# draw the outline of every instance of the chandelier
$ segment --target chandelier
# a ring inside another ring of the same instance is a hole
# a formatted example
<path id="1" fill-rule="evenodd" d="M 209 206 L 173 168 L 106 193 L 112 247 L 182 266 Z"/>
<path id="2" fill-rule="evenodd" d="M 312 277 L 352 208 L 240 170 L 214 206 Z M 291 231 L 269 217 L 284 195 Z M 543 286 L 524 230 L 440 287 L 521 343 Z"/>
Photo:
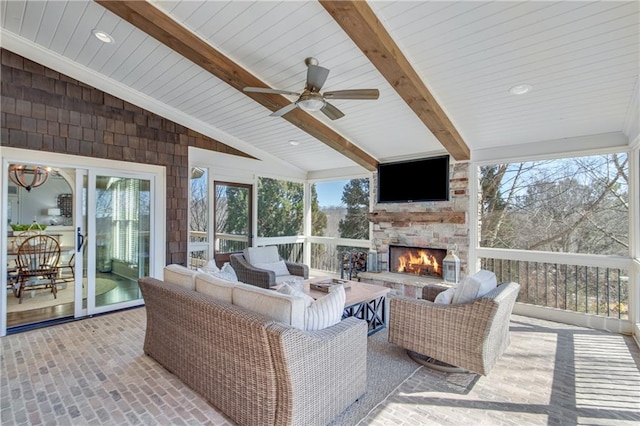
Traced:
<path id="1" fill-rule="evenodd" d="M 50 168 L 36 165 L 29 165 L 9 164 L 9 177 L 12 182 L 21 187 L 25 188 L 28 192 L 33 188 L 43 185 L 48 180 Z"/>

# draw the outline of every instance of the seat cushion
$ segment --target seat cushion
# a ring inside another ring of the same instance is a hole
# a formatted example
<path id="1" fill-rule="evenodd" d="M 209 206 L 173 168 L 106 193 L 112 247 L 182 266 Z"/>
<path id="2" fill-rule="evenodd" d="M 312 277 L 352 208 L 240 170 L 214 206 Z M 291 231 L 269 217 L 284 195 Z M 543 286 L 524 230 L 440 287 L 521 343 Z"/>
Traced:
<path id="1" fill-rule="evenodd" d="M 195 277 L 198 273 L 197 271 L 189 269 L 183 266 L 175 264 L 172 264 L 164 267 L 163 273 L 164 281 L 168 283 L 175 284 L 179 285 L 190 290 L 195 290 Z"/>
<path id="2" fill-rule="evenodd" d="M 266 246 L 264 247 L 250 247 L 245 249 L 243 253 L 246 261 L 251 265 L 269 263 L 274 263 L 280 260 L 280 257 L 276 246 Z"/>
<path id="3" fill-rule="evenodd" d="M 466 277 L 461 283 L 456 286 L 456 290 L 451 303 L 455 304 L 468 302 L 484 295 L 493 289 L 497 287 L 497 280 L 496 276 L 492 271 L 482 270 L 477 273 Z"/>

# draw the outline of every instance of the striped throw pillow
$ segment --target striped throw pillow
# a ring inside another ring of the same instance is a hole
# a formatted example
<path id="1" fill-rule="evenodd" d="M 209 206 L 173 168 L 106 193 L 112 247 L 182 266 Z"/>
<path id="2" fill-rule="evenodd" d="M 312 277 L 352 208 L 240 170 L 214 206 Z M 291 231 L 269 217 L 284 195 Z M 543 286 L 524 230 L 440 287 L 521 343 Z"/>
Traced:
<path id="1" fill-rule="evenodd" d="M 342 318 L 342 314 L 344 309 L 346 294 L 343 286 L 341 285 L 336 289 L 312 303 L 305 311 L 305 330 L 310 331 L 324 329 L 340 322 Z"/>

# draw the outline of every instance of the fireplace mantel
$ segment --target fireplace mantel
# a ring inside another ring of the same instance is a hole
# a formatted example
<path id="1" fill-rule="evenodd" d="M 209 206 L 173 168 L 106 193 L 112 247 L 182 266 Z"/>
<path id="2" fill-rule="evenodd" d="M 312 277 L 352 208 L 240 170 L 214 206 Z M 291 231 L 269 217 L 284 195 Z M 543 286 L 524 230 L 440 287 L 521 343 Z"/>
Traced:
<path id="1" fill-rule="evenodd" d="M 441 223 L 464 224 L 466 217 L 466 213 L 449 211 L 445 212 L 388 212 L 385 210 L 379 210 L 368 213 L 368 220 L 374 223 L 389 222 L 394 224 L 399 223 Z"/>

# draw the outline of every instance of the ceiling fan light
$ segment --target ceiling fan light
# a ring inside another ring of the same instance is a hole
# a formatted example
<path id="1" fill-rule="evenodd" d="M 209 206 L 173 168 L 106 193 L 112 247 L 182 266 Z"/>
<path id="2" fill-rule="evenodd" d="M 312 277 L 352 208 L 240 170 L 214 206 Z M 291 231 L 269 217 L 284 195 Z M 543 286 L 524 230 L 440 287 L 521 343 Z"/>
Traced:
<path id="1" fill-rule="evenodd" d="M 298 105 L 304 110 L 309 112 L 313 112 L 320 111 L 325 105 L 325 100 L 320 98 L 309 98 L 298 101 Z"/>

